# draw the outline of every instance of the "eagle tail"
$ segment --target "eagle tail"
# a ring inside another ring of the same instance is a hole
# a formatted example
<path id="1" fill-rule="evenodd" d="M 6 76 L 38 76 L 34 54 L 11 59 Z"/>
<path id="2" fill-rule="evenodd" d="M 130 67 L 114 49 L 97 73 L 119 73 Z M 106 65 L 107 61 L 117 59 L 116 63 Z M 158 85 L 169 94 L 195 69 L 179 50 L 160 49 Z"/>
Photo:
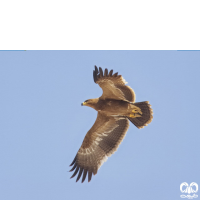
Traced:
<path id="1" fill-rule="evenodd" d="M 128 118 L 138 129 L 139 127 L 139 129 L 144 127 L 145 126 L 146 126 L 152 121 L 153 117 L 153 109 L 152 111 L 151 106 L 148 101 L 143 101 L 145 102 L 130 103 L 140 108 L 142 113 L 141 116 L 142 117 L 134 117 L 136 118 L 128 117 Z"/>

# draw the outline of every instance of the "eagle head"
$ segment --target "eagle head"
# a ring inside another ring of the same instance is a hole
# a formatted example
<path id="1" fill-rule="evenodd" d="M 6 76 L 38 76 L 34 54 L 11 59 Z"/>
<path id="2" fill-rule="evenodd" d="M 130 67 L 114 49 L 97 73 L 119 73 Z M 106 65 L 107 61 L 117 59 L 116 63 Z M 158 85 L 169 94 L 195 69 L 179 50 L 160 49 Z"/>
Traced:
<path id="1" fill-rule="evenodd" d="M 94 108 L 94 107 L 97 103 L 99 99 L 100 98 L 95 98 L 97 99 L 89 99 L 84 101 L 81 105 L 84 106 L 88 106 Z"/>

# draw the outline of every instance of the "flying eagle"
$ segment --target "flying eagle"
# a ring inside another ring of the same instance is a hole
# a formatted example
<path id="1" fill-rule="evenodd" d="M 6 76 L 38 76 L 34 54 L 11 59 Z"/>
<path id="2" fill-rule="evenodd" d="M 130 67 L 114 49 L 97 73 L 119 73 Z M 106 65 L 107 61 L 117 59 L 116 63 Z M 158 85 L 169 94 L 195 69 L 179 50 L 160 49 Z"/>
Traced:
<path id="1" fill-rule="evenodd" d="M 96 65 L 93 74 L 94 82 L 98 84 L 102 88 L 103 92 L 102 96 L 98 98 L 85 100 L 81 105 L 90 107 L 94 109 L 98 112 L 96 121 L 92 127 L 87 133 L 80 148 L 77 153 L 73 161 L 70 166 L 73 166 L 70 171 L 76 170 L 71 177 L 72 178 L 78 173 L 77 177 L 76 182 L 82 177 L 82 183 L 84 182 L 87 174 L 88 174 L 88 181 L 89 183 L 93 175 L 91 174 L 95 175 L 103 163 L 107 160 L 108 156 L 110 156 L 116 151 L 123 139 L 128 129 L 130 120 L 138 129 L 142 128 L 151 122 L 153 117 L 153 112 L 148 101 L 134 103 L 135 101 L 135 93 L 129 86 L 125 85 L 126 83 L 122 76 L 117 73 L 113 74 L 113 69 L 109 73 L 107 68 L 104 72 L 100 66 L 98 70 Z"/>

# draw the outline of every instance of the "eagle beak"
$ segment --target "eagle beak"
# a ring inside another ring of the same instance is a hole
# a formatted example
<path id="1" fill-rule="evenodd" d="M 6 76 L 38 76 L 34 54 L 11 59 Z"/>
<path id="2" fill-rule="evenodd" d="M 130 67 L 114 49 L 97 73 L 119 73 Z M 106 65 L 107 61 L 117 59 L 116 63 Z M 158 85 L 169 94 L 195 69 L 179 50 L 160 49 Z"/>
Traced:
<path id="1" fill-rule="evenodd" d="M 80 105 L 82 106 L 88 104 L 84 102 Z"/>

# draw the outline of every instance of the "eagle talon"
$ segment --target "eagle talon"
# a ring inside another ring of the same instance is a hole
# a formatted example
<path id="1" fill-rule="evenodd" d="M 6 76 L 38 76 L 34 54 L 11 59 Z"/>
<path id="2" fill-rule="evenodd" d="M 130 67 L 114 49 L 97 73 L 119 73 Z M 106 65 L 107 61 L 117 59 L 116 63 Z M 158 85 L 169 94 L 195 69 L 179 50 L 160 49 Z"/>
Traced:
<path id="1" fill-rule="evenodd" d="M 139 113 L 139 114 L 143 115 L 142 114 L 141 110 L 138 109 L 134 109 L 131 111 L 135 114 Z"/>
<path id="2" fill-rule="evenodd" d="M 133 118 L 137 118 L 136 117 L 134 114 L 130 114 L 129 117 Z"/>
<path id="3" fill-rule="evenodd" d="M 142 116 L 136 113 L 137 114 L 130 114 L 129 117 L 134 118 L 138 117 L 142 117 Z"/>

